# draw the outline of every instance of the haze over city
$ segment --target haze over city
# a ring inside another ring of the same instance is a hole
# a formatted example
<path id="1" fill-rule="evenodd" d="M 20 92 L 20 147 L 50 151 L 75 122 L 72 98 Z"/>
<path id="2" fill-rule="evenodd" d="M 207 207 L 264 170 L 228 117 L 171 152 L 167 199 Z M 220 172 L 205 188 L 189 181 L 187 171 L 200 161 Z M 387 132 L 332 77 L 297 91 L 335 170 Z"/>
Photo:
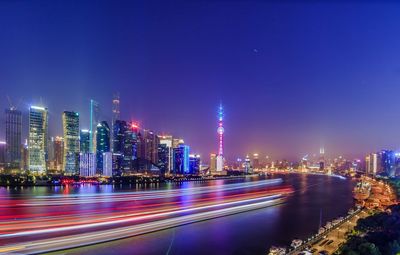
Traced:
<path id="1" fill-rule="evenodd" d="M 0 31 L 0 109 L 8 107 L 6 94 L 16 103 L 22 98 L 19 108 L 25 112 L 25 124 L 29 105 L 43 103 L 49 110 L 50 135 L 62 135 L 61 114 L 64 110 L 78 111 L 81 115 L 81 127 L 89 126 L 89 99 L 99 101 L 104 118 L 111 119 L 112 93 L 121 92 L 121 117 L 138 121 L 145 127 L 182 137 L 200 154 L 206 155 L 217 150 L 215 143 L 216 109 L 221 100 L 226 108 L 225 125 L 226 157 L 231 159 L 250 153 L 258 152 L 277 158 L 297 159 L 306 153 L 318 153 L 319 146 L 324 145 L 327 155 L 363 156 L 367 152 L 385 148 L 399 149 L 400 136 L 398 131 L 400 121 L 397 117 L 400 72 L 400 35 L 397 31 L 400 22 L 397 18 L 400 8 L 397 4 L 359 3 L 337 3 L 295 4 L 253 1 L 250 5 L 243 2 L 180 1 L 176 3 L 126 1 L 111 4 L 107 1 L 100 1 L 94 6 L 90 1 L 66 2 L 42 1 L 40 5 L 24 1 L 1 2 Z"/>

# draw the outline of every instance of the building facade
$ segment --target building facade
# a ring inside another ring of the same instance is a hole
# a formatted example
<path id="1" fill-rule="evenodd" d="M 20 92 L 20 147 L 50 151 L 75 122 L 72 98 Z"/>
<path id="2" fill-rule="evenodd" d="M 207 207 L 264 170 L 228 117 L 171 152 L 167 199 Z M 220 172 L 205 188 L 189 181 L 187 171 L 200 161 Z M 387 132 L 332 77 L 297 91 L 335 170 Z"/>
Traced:
<path id="1" fill-rule="evenodd" d="M 80 142 L 79 119 L 79 114 L 76 112 L 68 111 L 64 111 L 62 115 L 63 126 L 64 140 L 63 166 L 64 173 L 67 175 L 79 175 L 79 164 Z"/>
<path id="2" fill-rule="evenodd" d="M 5 154 L 7 166 L 14 169 L 21 168 L 21 147 L 22 143 L 21 141 L 22 119 L 22 112 L 17 110 L 13 107 L 5 110 L 5 114 L 6 120 L 5 119 L 6 141 L 6 156 Z"/>
<path id="3" fill-rule="evenodd" d="M 94 153 L 86 152 L 84 153 L 80 153 L 80 176 L 85 177 L 92 177 L 96 175 L 96 165 L 97 167 L 96 158 L 96 154 Z"/>
<path id="4" fill-rule="evenodd" d="M 190 147 L 187 145 L 181 145 L 178 147 L 173 149 L 173 170 L 172 174 L 175 175 L 181 175 L 188 174 L 190 173 L 189 162 L 189 157 Z"/>
<path id="5" fill-rule="evenodd" d="M 80 132 L 80 152 L 82 153 L 86 153 L 90 152 L 90 136 L 91 138 L 90 130 L 86 129 L 82 129 Z"/>
<path id="6" fill-rule="evenodd" d="M 102 121 L 97 125 L 96 136 L 96 147 L 97 167 L 97 174 L 102 175 L 103 175 L 103 153 L 108 152 L 110 152 L 110 129 L 108 124 L 106 121 Z"/>
<path id="7" fill-rule="evenodd" d="M 47 108 L 40 107 L 36 106 L 31 106 L 29 112 L 29 134 L 28 157 L 28 166 L 29 170 L 36 174 L 46 174 L 46 157 L 47 141 L 48 119 L 48 113 Z"/>

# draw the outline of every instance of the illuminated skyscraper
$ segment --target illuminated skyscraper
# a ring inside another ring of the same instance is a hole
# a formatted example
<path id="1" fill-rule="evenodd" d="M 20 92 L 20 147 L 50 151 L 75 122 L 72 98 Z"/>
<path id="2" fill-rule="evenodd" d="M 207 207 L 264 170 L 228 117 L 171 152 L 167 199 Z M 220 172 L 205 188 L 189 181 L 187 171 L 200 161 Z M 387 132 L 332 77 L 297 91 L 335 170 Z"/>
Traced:
<path id="1" fill-rule="evenodd" d="M 134 173 L 137 169 L 137 165 L 134 165 L 134 162 L 137 162 L 138 156 L 138 147 L 140 146 L 139 141 L 140 140 L 139 133 L 139 129 L 137 125 L 133 123 L 126 124 L 125 122 L 125 126 L 121 132 L 124 131 L 122 141 L 122 148 L 121 146 L 122 154 L 122 172 L 125 174 L 130 174 Z"/>
<path id="2" fill-rule="evenodd" d="M 217 161 L 217 155 L 213 153 L 211 154 L 210 155 L 210 167 L 209 165 L 210 172 L 214 172 L 216 171 Z"/>
<path id="3" fill-rule="evenodd" d="M 144 151 L 142 151 L 142 157 L 150 163 L 157 164 L 158 162 L 158 149 L 159 139 L 158 137 L 153 131 L 149 130 L 144 130 L 144 136 L 143 134 L 144 142 Z"/>
<path id="4" fill-rule="evenodd" d="M 224 160 L 225 162 L 224 155 L 224 143 L 223 145 L 224 129 L 223 124 L 224 110 L 222 104 L 219 106 L 218 115 L 218 129 L 217 129 L 219 144 L 218 149 L 218 153 L 216 163 L 216 171 L 219 172 L 223 171 L 224 167 Z"/>
<path id="5" fill-rule="evenodd" d="M 189 146 L 185 145 L 181 145 L 178 147 L 173 149 L 173 173 L 174 175 L 178 175 L 189 174 L 190 169 L 189 168 L 189 154 L 190 150 Z"/>
<path id="6" fill-rule="evenodd" d="M 4 141 L 0 141 L 0 169 L 1 171 L 4 167 L 6 162 L 6 142 Z"/>
<path id="7" fill-rule="evenodd" d="M 63 124 L 64 142 L 64 152 L 63 169 L 65 174 L 70 175 L 79 175 L 79 162 L 80 142 L 79 119 L 79 114 L 76 112 L 64 111 L 62 115 Z"/>
<path id="8" fill-rule="evenodd" d="M 324 147 L 321 147 L 320 149 L 319 164 L 319 169 L 320 171 L 324 171 L 325 169 L 325 152 Z"/>
<path id="9" fill-rule="evenodd" d="M 114 94 L 112 104 L 112 120 L 111 125 L 112 125 L 111 129 L 114 134 L 114 125 L 116 121 L 120 119 L 120 100 L 119 93 L 115 93 L 117 94 Z M 111 140 L 112 138 L 111 145 L 111 150 L 113 153 L 114 149 L 114 135 L 112 135 Z"/>
<path id="10" fill-rule="evenodd" d="M 80 152 L 82 153 L 86 153 L 90 152 L 90 130 L 84 129 L 83 128 L 80 132 Z"/>
<path id="11" fill-rule="evenodd" d="M 21 141 L 22 119 L 22 115 L 21 111 L 19 111 L 14 107 L 5 110 L 6 116 L 5 126 L 6 132 L 6 162 L 9 167 L 14 168 L 20 168 L 21 158 L 21 145 L 22 145 Z"/>
<path id="12" fill-rule="evenodd" d="M 158 165 L 162 174 L 168 174 L 171 172 L 173 163 L 172 164 L 173 158 L 173 137 L 170 135 L 161 135 L 157 137 L 159 138 L 158 154 Z"/>
<path id="13" fill-rule="evenodd" d="M 97 125 L 96 136 L 96 148 L 97 168 L 97 172 L 99 175 L 103 175 L 103 154 L 106 152 L 110 152 L 110 129 L 107 122 L 106 121 L 102 121 Z"/>
<path id="14" fill-rule="evenodd" d="M 46 174 L 46 158 L 47 140 L 48 118 L 48 113 L 47 108 L 40 107 L 36 106 L 31 106 L 29 113 L 29 133 L 28 162 L 28 166 L 29 170 L 37 174 Z"/>
<path id="15" fill-rule="evenodd" d="M 113 166 L 112 159 L 112 152 L 104 152 L 103 155 L 103 162 L 102 175 L 105 176 L 111 177 L 112 175 L 112 164 Z"/>
<path id="16" fill-rule="evenodd" d="M 63 169 L 63 160 L 64 150 L 64 141 L 63 137 L 57 136 L 56 136 L 54 140 L 54 164 L 55 170 L 62 171 Z"/>
<path id="17" fill-rule="evenodd" d="M 80 153 L 80 176 L 86 177 L 90 177 L 95 176 L 96 172 L 96 155 L 97 154 L 85 152 L 87 153 Z"/>
<path id="18" fill-rule="evenodd" d="M 95 100 L 90 100 L 90 152 L 96 153 L 96 133 L 97 125 L 98 125 L 100 121 L 99 110 L 99 106 L 98 102 L 94 101 Z"/>
<path id="19" fill-rule="evenodd" d="M 368 155 L 367 155 L 365 160 L 366 164 L 366 174 L 375 175 L 376 175 L 378 171 L 379 157 L 377 153 L 372 153 Z"/>
<path id="20" fill-rule="evenodd" d="M 201 163 L 201 159 L 200 155 L 196 154 L 193 154 L 189 155 L 189 173 L 193 175 L 199 175 L 200 171 Z"/>

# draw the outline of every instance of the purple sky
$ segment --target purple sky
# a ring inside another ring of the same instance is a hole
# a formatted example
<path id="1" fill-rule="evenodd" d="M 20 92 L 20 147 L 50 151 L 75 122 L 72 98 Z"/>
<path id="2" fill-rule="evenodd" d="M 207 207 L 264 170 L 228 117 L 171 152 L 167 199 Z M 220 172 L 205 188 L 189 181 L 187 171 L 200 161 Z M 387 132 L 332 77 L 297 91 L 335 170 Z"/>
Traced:
<path id="1" fill-rule="evenodd" d="M 225 106 L 226 156 L 231 159 L 244 154 L 256 152 L 282 158 L 296 159 L 305 154 L 317 152 L 323 143 L 329 156 L 339 154 L 354 156 L 384 148 L 398 149 L 400 142 L 400 15 L 400 5 L 394 2 L 346 3 L 298 2 L 232 1 L 102 1 L 0 1 L 0 108 L 7 108 L 6 94 L 16 101 L 23 98 L 19 108 L 27 113 L 28 105 L 42 101 L 50 110 L 50 135 L 61 135 L 61 111 L 74 110 L 81 113 L 82 128 L 88 128 L 89 99 L 93 98 L 100 102 L 105 120 L 110 118 L 112 93 L 117 91 L 121 92 L 121 114 L 123 119 L 139 120 L 144 127 L 182 137 L 197 152 L 205 156 L 217 149 L 217 107 L 221 100 Z M 4 137 L 4 122 L 0 127 L 0 137 Z"/>

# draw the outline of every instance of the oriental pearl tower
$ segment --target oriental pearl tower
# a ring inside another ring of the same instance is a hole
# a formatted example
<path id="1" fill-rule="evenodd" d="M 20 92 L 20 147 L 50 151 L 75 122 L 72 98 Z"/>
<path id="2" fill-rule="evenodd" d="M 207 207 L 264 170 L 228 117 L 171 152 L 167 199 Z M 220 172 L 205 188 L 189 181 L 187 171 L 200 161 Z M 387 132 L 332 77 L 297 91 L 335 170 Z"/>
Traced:
<path id="1" fill-rule="evenodd" d="M 216 158 L 216 171 L 218 172 L 222 172 L 224 168 L 224 163 L 225 159 L 224 158 L 223 141 L 224 129 L 223 124 L 224 110 L 222 104 L 220 104 L 218 111 L 218 126 L 217 130 L 219 142 L 219 145 L 218 154 Z"/>

